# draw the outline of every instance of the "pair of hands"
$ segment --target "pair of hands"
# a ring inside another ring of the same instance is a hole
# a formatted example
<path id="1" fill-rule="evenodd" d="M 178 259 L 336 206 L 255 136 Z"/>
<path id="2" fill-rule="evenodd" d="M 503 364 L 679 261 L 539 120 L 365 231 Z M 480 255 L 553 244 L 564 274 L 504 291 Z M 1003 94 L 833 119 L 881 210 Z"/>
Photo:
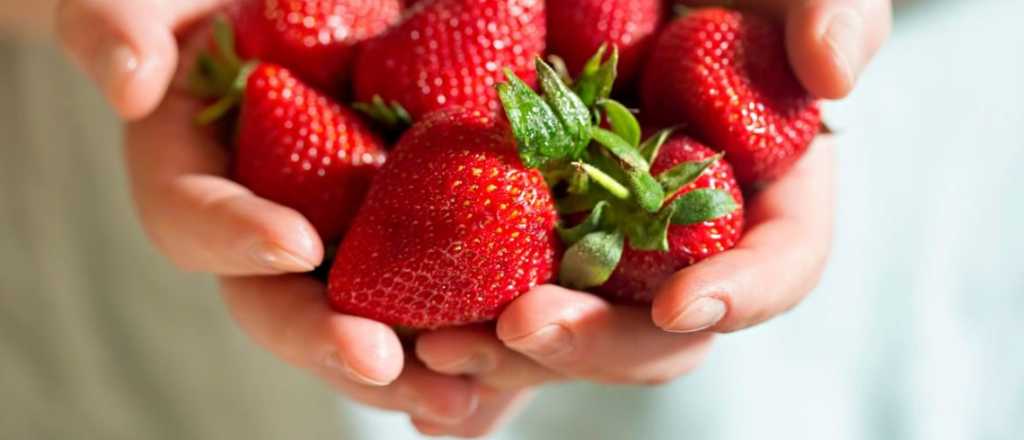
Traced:
<path id="1" fill-rule="evenodd" d="M 710 348 L 714 332 L 730 332 L 758 324 L 796 305 L 817 283 L 830 247 L 834 190 L 834 149 L 831 138 L 821 138 L 792 172 L 753 197 L 748 206 L 749 230 L 737 248 L 679 272 L 662 288 L 651 310 L 617 306 L 591 295 L 554 286 L 539 286 L 510 305 L 493 328 L 482 326 L 429 332 L 418 337 L 414 357 L 407 357 L 395 332 L 381 323 L 333 312 L 325 302 L 322 283 L 294 273 L 307 272 L 323 261 L 324 248 L 312 226 L 299 213 L 260 198 L 227 178 L 227 151 L 192 121 L 200 106 L 176 81 L 195 53 L 189 43 L 201 40 L 189 29 L 229 0 L 64 0 L 58 11 L 58 30 L 69 53 L 84 67 L 125 120 L 125 156 L 139 213 L 146 230 L 161 251 L 181 268 L 221 275 L 223 296 L 235 319 L 254 340 L 290 364 L 307 369 L 353 399 L 377 407 L 408 413 L 417 429 L 427 434 L 477 436 L 493 430 L 525 400 L 531 388 L 552 380 L 581 379 L 609 383 L 654 384 L 670 380 L 695 368 Z M 797 74 L 808 89 L 824 98 L 842 98 L 853 88 L 857 76 L 887 36 L 890 28 L 890 0 L 735 0 L 742 6 L 763 8 L 786 19 L 788 49 Z"/>

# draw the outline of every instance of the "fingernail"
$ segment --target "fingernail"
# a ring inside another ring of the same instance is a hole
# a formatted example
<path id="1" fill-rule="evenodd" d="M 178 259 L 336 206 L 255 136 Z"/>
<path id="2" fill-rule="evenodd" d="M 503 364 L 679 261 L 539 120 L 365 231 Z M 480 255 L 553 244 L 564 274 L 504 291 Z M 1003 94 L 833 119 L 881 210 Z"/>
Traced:
<path id="1" fill-rule="evenodd" d="M 572 335 L 570 331 L 562 325 L 558 324 L 550 324 L 528 335 L 507 341 L 506 344 L 512 348 L 530 355 L 540 357 L 551 357 L 561 355 L 569 352 L 574 349 L 574 343 Z"/>
<path id="2" fill-rule="evenodd" d="M 692 303 L 667 326 L 665 328 L 666 331 L 678 333 L 691 333 L 707 329 L 716 324 L 723 319 L 727 311 L 726 305 L 720 300 L 708 297 L 696 300 Z"/>
<path id="3" fill-rule="evenodd" d="M 97 82 L 102 85 L 107 92 L 113 94 L 124 82 L 129 81 L 132 76 L 138 71 L 140 64 L 139 58 L 133 49 L 122 43 L 117 43 L 110 46 L 100 54 L 99 63 L 96 68 L 95 74 Z"/>
<path id="4" fill-rule="evenodd" d="M 383 381 L 375 380 L 358 372 L 352 368 L 339 356 L 337 352 L 330 352 L 325 358 L 323 362 L 324 366 L 331 370 L 339 372 L 348 378 L 358 383 L 373 386 L 384 386 L 389 384 Z"/>
<path id="5" fill-rule="evenodd" d="M 302 273 L 314 271 L 316 265 L 276 245 L 262 243 L 255 245 L 252 251 L 252 256 L 258 264 L 272 270 L 288 273 Z"/>
<path id="6" fill-rule="evenodd" d="M 829 22 L 824 35 L 824 40 L 831 50 L 834 61 L 842 74 L 847 84 L 852 87 L 859 73 L 861 56 L 861 49 L 863 30 L 863 20 L 857 12 L 849 9 L 843 9 L 834 13 Z"/>

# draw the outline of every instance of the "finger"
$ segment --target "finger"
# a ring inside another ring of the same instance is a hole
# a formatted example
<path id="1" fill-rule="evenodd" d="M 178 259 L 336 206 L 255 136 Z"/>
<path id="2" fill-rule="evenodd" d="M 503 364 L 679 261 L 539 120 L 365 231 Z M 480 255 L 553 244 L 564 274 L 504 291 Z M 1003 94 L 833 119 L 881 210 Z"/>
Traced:
<path id="1" fill-rule="evenodd" d="M 707 334 L 683 335 L 667 333 L 653 325 L 646 310 L 641 308 L 613 306 L 598 297 L 553 286 L 541 286 L 524 295 L 511 304 L 498 320 L 497 335 L 507 346 L 556 371 L 566 375 L 605 383 L 656 384 L 671 380 L 695 368 L 704 359 L 713 337 Z"/>
<path id="2" fill-rule="evenodd" d="M 382 409 L 403 412 L 415 419 L 427 423 L 445 426 L 453 426 L 472 419 L 479 413 L 481 402 L 481 388 L 468 379 L 443 375 L 432 372 L 416 362 L 406 363 L 403 373 L 390 386 L 376 387 L 353 382 L 346 376 L 338 374 L 336 370 L 324 369 L 319 370 L 318 374 L 343 394 L 360 403 Z"/>
<path id="3" fill-rule="evenodd" d="M 227 172 L 227 152 L 211 140 L 213 136 L 196 128 L 192 120 L 200 105 L 178 92 L 172 92 L 156 112 L 145 119 L 127 126 L 125 137 L 127 166 L 140 216 L 147 232 L 159 248 L 183 269 L 230 275 L 250 275 L 307 272 L 319 265 L 323 258 L 323 246 L 313 226 L 298 212 L 258 197 L 243 187 L 222 177 Z"/>
<path id="4" fill-rule="evenodd" d="M 423 434 L 431 436 L 453 436 L 465 438 L 476 438 L 483 437 L 495 431 L 507 423 L 509 419 L 520 413 L 522 409 L 532 398 L 532 393 L 528 391 L 506 391 L 484 390 L 481 394 L 479 407 L 473 415 L 465 420 L 454 424 L 439 423 L 415 417 L 411 418 L 415 428 Z"/>
<path id="5" fill-rule="evenodd" d="M 58 5 L 57 20 L 58 35 L 66 51 L 94 80 L 120 114 L 127 119 L 137 119 L 149 114 L 163 98 L 178 64 L 178 49 L 174 33 L 180 28 L 209 13 L 222 4 L 226 0 L 181 0 L 177 1 L 145 0 L 128 1 L 118 0 L 62 0 Z"/>
<path id="6" fill-rule="evenodd" d="M 257 343 L 288 363 L 309 370 L 349 397 L 361 403 L 383 409 L 403 412 L 434 423 L 455 424 L 467 419 L 476 412 L 480 398 L 480 388 L 464 378 L 452 377 L 431 372 L 417 362 L 405 362 L 401 343 L 391 328 L 375 321 L 334 313 L 325 302 L 322 284 L 304 276 L 284 276 L 268 278 L 223 278 L 223 295 L 230 311 L 244 331 Z"/>
<path id="7" fill-rule="evenodd" d="M 404 361 L 403 348 L 397 336 L 390 327 L 372 320 L 335 313 L 329 307 L 323 295 L 324 285 L 310 278 L 301 276 L 226 278 L 222 280 L 223 297 L 233 317 L 253 340 L 283 360 L 295 366 L 316 371 L 335 371 L 350 381 L 371 386 L 384 386 L 396 380 L 402 370 Z"/>
<path id="8" fill-rule="evenodd" d="M 562 375 L 540 365 L 521 354 L 507 348 L 495 335 L 493 330 L 485 327 L 468 327 L 438 330 L 420 335 L 416 344 L 416 355 L 430 370 L 449 375 L 468 375 L 481 384 L 500 390 L 515 390 L 539 385 L 561 379 Z"/>
<path id="9" fill-rule="evenodd" d="M 816 285 L 823 270 L 830 248 L 833 220 L 834 190 L 834 149 L 831 138 L 818 141 L 790 173 L 756 196 L 748 208 L 748 218 L 751 226 L 736 248 L 711 258 L 680 272 L 667 281 L 656 296 L 652 311 L 653 321 L 666 331 L 683 333 L 709 329 L 721 332 L 735 331 L 760 323 L 793 307 Z"/>
<path id="10" fill-rule="evenodd" d="M 792 7 L 787 13 L 787 48 L 796 73 L 808 90 L 817 96 L 828 99 L 838 99 L 846 96 L 852 91 L 860 75 L 892 31 L 891 0 L 814 0 L 791 2 Z"/>

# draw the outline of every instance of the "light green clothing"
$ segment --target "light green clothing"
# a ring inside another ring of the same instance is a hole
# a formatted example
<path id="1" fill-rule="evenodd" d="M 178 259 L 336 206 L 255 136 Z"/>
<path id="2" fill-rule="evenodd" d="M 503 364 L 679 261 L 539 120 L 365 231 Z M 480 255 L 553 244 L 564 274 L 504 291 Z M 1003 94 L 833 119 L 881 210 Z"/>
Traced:
<path id="1" fill-rule="evenodd" d="M 175 271 L 149 247 L 132 213 L 122 166 L 117 122 L 97 94 L 49 45 L 0 41 L 0 439 L 241 439 L 332 438 L 338 425 L 331 394 L 322 385 L 275 360 L 247 341 L 224 311 L 210 277 L 187 276 Z"/>

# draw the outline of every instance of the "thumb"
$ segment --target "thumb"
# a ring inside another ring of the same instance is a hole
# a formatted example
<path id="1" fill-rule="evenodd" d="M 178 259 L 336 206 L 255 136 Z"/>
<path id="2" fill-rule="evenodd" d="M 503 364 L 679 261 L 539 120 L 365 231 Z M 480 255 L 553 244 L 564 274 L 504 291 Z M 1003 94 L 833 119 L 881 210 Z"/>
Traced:
<path id="1" fill-rule="evenodd" d="M 178 47 L 174 32 L 181 26 L 210 13 L 225 0 L 182 0 L 172 1 L 150 0 L 61 0 L 57 12 L 57 33 L 64 48 L 75 62 L 89 75 L 121 116 L 130 120 L 140 119 L 153 111 L 163 98 L 175 73 L 178 61 Z"/>

